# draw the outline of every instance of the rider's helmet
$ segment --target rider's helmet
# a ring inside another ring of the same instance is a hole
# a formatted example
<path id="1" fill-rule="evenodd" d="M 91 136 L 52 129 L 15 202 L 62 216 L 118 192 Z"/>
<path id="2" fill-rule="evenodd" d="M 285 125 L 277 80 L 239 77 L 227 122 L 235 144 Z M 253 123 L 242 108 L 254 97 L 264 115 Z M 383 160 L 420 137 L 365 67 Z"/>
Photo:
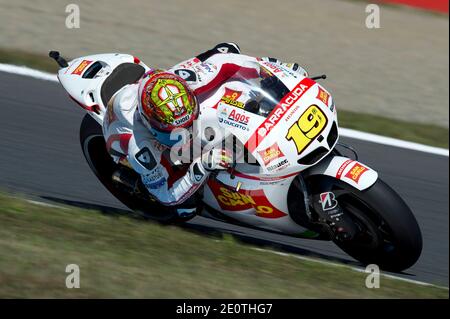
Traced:
<path id="1" fill-rule="evenodd" d="M 171 139 L 171 132 L 178 128 L 183 128 L 188 130 L 192 135 L 192 128 L 194 120 L 198 118 L 199 109 L 196 97 L 183 79 L 177 75 L 167 72 L 158 70 L 149 72 L 142 78 L 139 87 L 139 99 L 138 108 L 140 116 L 145 126 L 147 127 L 158 142 L 165 146 L 170 147 L 179 142 L 173 135 Z"/>

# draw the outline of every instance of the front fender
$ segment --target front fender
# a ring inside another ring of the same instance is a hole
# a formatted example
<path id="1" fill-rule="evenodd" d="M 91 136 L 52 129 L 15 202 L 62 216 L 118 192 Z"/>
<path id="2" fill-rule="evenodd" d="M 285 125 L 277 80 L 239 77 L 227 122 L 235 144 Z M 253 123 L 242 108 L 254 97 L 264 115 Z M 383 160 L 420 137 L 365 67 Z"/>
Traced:
<path id="1" fill-rule="evenodd" d="M 316 165 L 307 169 L 303 173 L 304 177 L 316 175 L 326 175 L 340 180 L 361 191 L 367 189 L 375 183 L 378 178 L 378 173 L 366 165 L 354 160 L 340 156 L 328 156 Z"/>

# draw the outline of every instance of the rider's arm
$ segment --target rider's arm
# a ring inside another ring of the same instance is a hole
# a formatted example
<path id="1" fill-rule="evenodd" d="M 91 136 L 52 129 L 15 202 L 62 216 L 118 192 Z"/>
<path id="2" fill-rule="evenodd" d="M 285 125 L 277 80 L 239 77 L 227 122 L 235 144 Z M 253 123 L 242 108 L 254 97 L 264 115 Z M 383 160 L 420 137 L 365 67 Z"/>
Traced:
<path id="1" fill-rule="evenodd" d="M 208 173 L 197 160 L 190 165 L 184 175 L 177 179 L 171 180 L 171 172 L 164 165 L 157 165 L 152 171 L 144 173 L 141 176 L 142 183 L 150 194 L 161 203 L 168 206 L 178 205 L 182 203 L 192 196 L 204 183 L 209 175 L 209 171 Z"/>
<path id="2" fill-rule="evenodd" d="M 173 72 L 186 80 L 197 96 L 213 92 L 221 85 L 239 71 L 241 74 L 245 74 L 250 78 L 259 77 L 259 69 L 255 69 L 253 64 L 248 62 L 263 61 L 270 64 L 280 65 L 304 76 L 308 75 L 306 71 L 296 63 L 283 63 L 277 59 L 268 57 L 256 58 L 240 54 L 239 48 L 236 44 L 230 43 L 221 43 L 212 49 L 202 53 L 193 58 L 182 62 L 171 68 L 169 71 Z"/>
<path id="3" fill-rule="evenodd" d="M 211 171 L 218 169 L 226 169 L 231 161 L 231 157 L 229 153 L 223 156 L 223 150 L 216 150 L 204 154 L 186 167 L 178 169 L 173 166 L 154 145 L 155 141 L 148 138 L 142 139 L 138 138 L 138 143 L 134 135 L 129 142 L 128 154 L 127 159 L 132 167 L 141 177 L 142 184 L 153 197 L 161 203 L 168 206 L 179 205 L 192 196 L 204 183 L 207 179 Z"/>
<path id="4" fill-rule="evenodd" d="M 183 170 L 177 170 L 172 167 L 173 165 L 166 160 L 161 151 L 157 146 L 155 141 L 142 130 L 135 130 L 135 134 L 131 138 L 129 142 L 127 159 L 133 169 L 140 175 L 142 184 L 153 197 L 164 205 L 178 205 L 195 193 L 207 178 L 209 174 L 203 167 L 199 160 L 192 162 L 191 165 Z"/>
<path id="5" fill-rule="evenodd" d="M 254 68 L 254 64 L 249 64 L 249 62 L 255 62 L 256 58 L 240 54 L 239 47 L 233 43 L 222 43 L 217 45 L 212 49 L 204 52 L 188 60 L 181 62 L 168 70 L 178 75 L 185 79 L 196 95 L 207 94 L 216 90 L 221 85 L 239 71 L 247 74 L 249 78 L 258 77 L 259 70 Z"/>
<path id="6" fill-rule="evenodd" d="M 195 85 L 192 86 L 196 95 L 207 94 L 214 91 L 225 82 L 234 76 L 238 72 L 250 79 L 259 77 L 259 67 L 255 69 L 255 63 L 256 59 L 252 57 L 244 55 L 231 53 L 229 54 L 216 54 L 207 59 L 204 63 L 206 63 L 212 67 L 214 71 L 206 74 L 206 76 L 203 76 L 202 81 L 198 81 Z"/>

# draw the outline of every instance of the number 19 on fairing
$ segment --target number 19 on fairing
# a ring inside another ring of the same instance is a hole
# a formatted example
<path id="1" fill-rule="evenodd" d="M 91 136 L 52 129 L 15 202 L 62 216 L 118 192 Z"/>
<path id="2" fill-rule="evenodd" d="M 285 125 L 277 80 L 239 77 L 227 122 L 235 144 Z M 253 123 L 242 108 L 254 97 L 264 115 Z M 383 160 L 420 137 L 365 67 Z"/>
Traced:
<path id="1" fill-rule="evenodd" d="M 296 146 L 298 154 L 299 154 L 322 132 L 325 127 L 327 123 L 327 119 L 324 113 L 320 109 L 317 105 L 311 105 L 300 117 L 288 130 L 286 137 L 287 140 L 293 140 Z"/>

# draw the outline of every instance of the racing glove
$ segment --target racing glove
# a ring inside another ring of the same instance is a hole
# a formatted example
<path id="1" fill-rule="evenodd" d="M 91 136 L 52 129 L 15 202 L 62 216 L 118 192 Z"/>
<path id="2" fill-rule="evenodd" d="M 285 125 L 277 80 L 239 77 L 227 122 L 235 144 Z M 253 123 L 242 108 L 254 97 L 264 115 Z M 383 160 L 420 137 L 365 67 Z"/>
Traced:
<path id="1" fill-rule="evenodd" d="M 275 58 L 269 57 L 262 57 L 261 59 L 264 61 L 275 63 L 279 65 L 287 68 L 301 75 L 306 77 L 308 76 L 308 72 L 297 63 L 285 63 Z"/>
<path id="2" fill-rule="evenodd" d="M 211 171 L 218 170 L 224 170 L 230 168 L 233 161 L 233 157 L 231 152 L 225 149 L 215 148 L 201 155 L 201 163 L 205 170 Z"/>

